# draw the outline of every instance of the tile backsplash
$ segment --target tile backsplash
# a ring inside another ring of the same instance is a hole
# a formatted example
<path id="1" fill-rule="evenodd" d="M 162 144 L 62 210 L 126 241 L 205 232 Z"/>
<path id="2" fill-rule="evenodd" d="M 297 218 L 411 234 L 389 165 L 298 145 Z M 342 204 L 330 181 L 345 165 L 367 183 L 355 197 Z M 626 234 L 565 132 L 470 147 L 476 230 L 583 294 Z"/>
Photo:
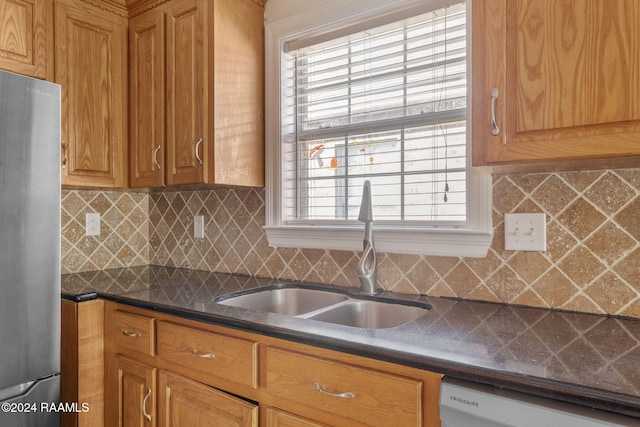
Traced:
<path id="1" fill-rule="evenodd" d="M 434 296 L 445 296 L 636 317 L 640 316 L 640 169 L 494 176 L 493 207 L 494 240 L 486 258 L 434 257 L 380 253 L 378 279 L 384 289 L 407 293 L 423 293 Z M 262 226 L 264 222 L 264 189 L 215 189 L 213 190 L 151 193 L 107 192 L 64 190 L 62 199 L 63 213 L 63 272 L 75 272 L 115 267 L 147 264 L 186 267 L 211 271 L 329 283 L 344 286 L 357 286 L 356 266 L 359 259 L 359 252 L 277 248 L 269 247 Z M 544 212 L 547 216 L 547 252 L 504 251 L 503 217 L 506 212 Z M 104 219 L 102 236 L 84 238 L 84 212 L 101 211 Z M 205 239 L 193 239 L 193 215 L 203 215 L 205 220 Z"/>

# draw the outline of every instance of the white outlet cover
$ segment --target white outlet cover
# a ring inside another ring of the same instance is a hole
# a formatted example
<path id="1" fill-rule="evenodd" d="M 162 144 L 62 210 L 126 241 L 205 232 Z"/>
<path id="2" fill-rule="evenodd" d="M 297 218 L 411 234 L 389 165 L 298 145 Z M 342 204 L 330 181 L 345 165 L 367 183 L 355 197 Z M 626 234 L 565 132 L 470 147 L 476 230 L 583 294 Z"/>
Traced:
<path id="1" fill-rule="evenodd" d="M 504 219 L 505 245 L 505 250 L 536 251 L 546 251 L 546 214 L 542 213 L 506 213 Z"/>
<path id="2" fill-rule="evenodd" d="M 85 236 L 98 236 L 101 234 L 100 223 L 100 213 L 86 213 L 85 218 Z"/>

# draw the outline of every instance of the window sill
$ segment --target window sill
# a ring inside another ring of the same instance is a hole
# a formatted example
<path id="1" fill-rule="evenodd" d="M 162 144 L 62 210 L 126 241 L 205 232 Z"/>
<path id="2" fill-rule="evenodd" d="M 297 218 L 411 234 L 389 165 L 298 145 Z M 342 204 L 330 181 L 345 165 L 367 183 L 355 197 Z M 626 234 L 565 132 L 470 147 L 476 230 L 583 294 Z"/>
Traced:
<path id="1" fill-rule="evenodd" d="M 476 258 L 485 257 L 492 240 L 492 232 L 486 230 L 452 229 L 388 228 L 377 228 L 374 223 L 373 227 L 375 246 L 378 252 L 405 254 L 415 254 L 437 256 L 474 257 Z M 286 247 L 358 251 L 362 251 L 362 242 L 364 234 L 364 227 L 293 226 L 264 226 L 268 239 L 269 245 L 273 247 Z"/>

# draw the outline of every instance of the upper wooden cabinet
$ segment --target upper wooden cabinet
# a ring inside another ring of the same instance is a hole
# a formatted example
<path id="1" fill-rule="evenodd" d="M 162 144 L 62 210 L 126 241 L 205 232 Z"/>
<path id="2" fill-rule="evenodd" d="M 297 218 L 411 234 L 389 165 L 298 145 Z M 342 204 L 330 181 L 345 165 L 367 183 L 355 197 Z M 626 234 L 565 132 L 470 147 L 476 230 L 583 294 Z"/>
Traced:
<path id="1" fill-rule="evenodd" d="M 73 1 L 58 1 L 54 3 L 55 65 L 55 80 L 62 88 L 62 184 L 73 186 L 106 187 L 124 187 L 125 170 L 127 125 L 127 76 L 126 63 L 127 41 L 127 19 L 81 2 Z"/>
<path id="2" fill-rule="evenodd" d="M 48 2 L 41 0 L 0 0 L 0 69 L 43 79 L 47 78 L 47 26 Z"/>
<path id="3" fill-rule="evenodd" d="M 172 0 L 130 19 L 129 37 L 131 134 L 130 144 L 131 162 L 130 179 L 132 187 L 140 187 L 199 183 L 253 186 L 264 186 L 264 83 L 263 6 L 249 0 Z"/>
<path id="4" fill-rule="evenodd" d="M 579 0 L 559 2 L 555 0 L 485 0 L 472 2 L 472 49 L 473 165 L 491 165 L 562 161 L 567 165 L 577 163 L 584 166 L 599 159 L 619 158 L 632 166 L 640 152 L 640 34 L 637 30 L 640 20 L 640 3 L 634 0 Z M 499 133 L 492 135 L 492 90 L 497 90 L 493 108 Z"/>
<path id="5" fill-rule="evenodd" d="M 129 68 L 130 86 L 129 90 L 130 118 L 129 122 L 130 162 L 130 186 L 135 187 L 159 187 L 164 185 L 165 141 L 165 44 L 166 33 L 164 12 L 153 10 L 147 13 L 131 19 L 129 23 Z"/>

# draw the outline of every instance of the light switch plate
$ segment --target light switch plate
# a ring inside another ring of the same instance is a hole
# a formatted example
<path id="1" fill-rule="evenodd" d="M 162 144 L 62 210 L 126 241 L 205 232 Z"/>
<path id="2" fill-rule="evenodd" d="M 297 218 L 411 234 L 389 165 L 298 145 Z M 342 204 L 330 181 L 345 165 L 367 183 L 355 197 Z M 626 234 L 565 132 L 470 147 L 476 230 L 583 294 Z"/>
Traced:
<path id="1" fill-rule="evenodd" d="M 203 215 L 198 215 L 194 216 L 194 238 L 204 238 L 204 220 Z"/>
<path id="2" fill-rule="evenodd" d="M 546 251 L 546 214 L 542 213 L 506 213 L 504 218 L 505 234 L 505 250 L 536 251 Z"/>

